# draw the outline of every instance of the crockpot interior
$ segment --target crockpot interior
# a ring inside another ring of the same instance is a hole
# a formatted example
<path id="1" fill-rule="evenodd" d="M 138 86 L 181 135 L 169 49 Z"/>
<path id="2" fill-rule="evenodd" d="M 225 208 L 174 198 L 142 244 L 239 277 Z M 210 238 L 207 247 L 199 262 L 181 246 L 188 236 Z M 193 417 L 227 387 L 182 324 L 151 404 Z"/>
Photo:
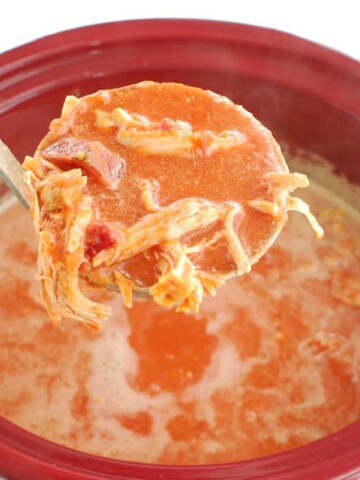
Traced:
<path id="1" fill-rule="evenodd" d="M 42 40 L 3 55 L 0 64 L 0 135 L 21 161 L 26 154 L 31 154 L 46 131 L 50 120 L 58 116 L 65 96 L 70 94 L 81 96 L 100 89 L 117 87 L 145 80 L 174 81 L 209 89 L 227 96 L 252 112 L 271 130 L 277 139 L 297 148 L 302 148 L 319 154 L 333 162 L 337 169 L 354 182 L 360 183 L 360 76 L 358 64 L 338 54 L 287 35 L 265 29 L 212 22 L 143 21 L 113 24 L 76 30 Z M 360 445 L 350 440 L 360 436 L 360 426 L 355 424 L 343 438 L 340 450 L 336 442 L 343 434 L 330 441 L 318 441 L 313 450 L 299 449 L 299 457 L 296 452 L 285 453 L 268 460 L 242 463 L 210 470 L 162 469 L 145 472 L 142 467 L 133 467 L 113 461 L 99 463 L 94 457 L 70 452 L 45 442 L 38 444 L 44 453 L 41 462 L 59 462 L 71 469 L 85 468 L 83 476 L 61 477 L 44 467 L 26 478 L 140 478 L 165 479 L 258 478 L 273 473 L 273 478 L 305 478 L 290 475 L 286 463 L 295 469 L 320 462 L 330 462 L 338 455 L 346 455 L 354 446 L 360 450 Z M 31 435 L 14 428 L 0 418 L 0 442 L 9 447 L 6 451 L 16 463 L 21 445 L 31 446 Z M 359 467 L 350 458 L 332 469 L 341 473 L 344 462 L 349 461 L 349 468 Z M 30 464 L 23 463 L 22 472 L 31 472 L 31 448 L 23 456 L 30 457 Z M 312 478 L 321 479 L 325 469 Z M 0 461 L 2 468 L 7 469 L 5 463 Z M 16 473 L 12 478 L 22 478 Z M 41 476 L 45 470 L 48 477 Z M 14 471 L 19 472 L 20 464 Z"/>

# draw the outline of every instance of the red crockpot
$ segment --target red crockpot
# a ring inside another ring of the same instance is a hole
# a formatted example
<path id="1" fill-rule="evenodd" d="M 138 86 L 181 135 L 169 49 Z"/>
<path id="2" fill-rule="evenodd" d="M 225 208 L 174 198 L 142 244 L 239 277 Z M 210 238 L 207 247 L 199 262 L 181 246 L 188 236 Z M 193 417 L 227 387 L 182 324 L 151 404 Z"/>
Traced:
<path id="1" fill-rule="evenodd" d="M 46 130 L 51 119 L 57 116 L 66 94 L 83 95 L 100 89 L 116 87 L 144 80 L 175 81 L 213 90 L 229 97 L 252 112 L 273 131 L 275 137 L 292 145 L 321 154 L 335 164 L 337 169 L 353 181 L 360 183 L 360 64 L 335 51 L 278 31 L 239 24 L 194 20 L 139 20 L 98 25 L 68 31 L 44 38 L 0 55 L 0 135 L 19 158 L 33 151 Z M 0 474 L 15 480 L 71 479 L 166 480 L 315 479 L 360 479 L 360 421 L 324 439 L 296 449 L 269 457 L 229 464 L 185 467 L 149 465 L 111 460 L 73 451 L 42 439 L 0 418 Z"/>

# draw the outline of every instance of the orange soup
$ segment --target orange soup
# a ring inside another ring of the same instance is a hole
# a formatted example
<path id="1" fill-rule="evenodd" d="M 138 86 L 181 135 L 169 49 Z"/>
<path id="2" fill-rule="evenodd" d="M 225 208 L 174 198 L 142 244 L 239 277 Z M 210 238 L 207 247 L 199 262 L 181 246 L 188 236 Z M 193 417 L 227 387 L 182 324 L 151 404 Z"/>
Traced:
<path id="1" fill-rule="evenodd" d="M 82 98 L 66 97 L 60 118 L 51 122 L 49 132 L 40 143 L 33 157 L 27 156 L 23 164 L 31 212 L 40 240 L 38 265 L 41 294 L 52 322 L 58 323 L 66 317 L 98 329 L 111 313 L 110 307 L 87 299 L 80 285 L 84 282 L 119 290 L 127 307 L 132 307 L 132 292 L 148 293 L 157 304 L 184 312 L 198 312 L 204 295 L 216 296 L 216 288 L 222 286 L 228 277 L 247 273 L 270 247 L 286 222 L 288 211 L 296 210 L 306 214 L 318 238 L 323 233 L 305 202 L 291 195 L 296 189 L 309 186 L 307 177 L 299 172 L 290 173 L 279 146 L 269 131 L 247 111 L 227 98 L 206 90 L 175 83 L 159 83 L 147 81 L 117 89 L 100 91 Z"/>
<path id="2" fill-rule="evenodd" d="M 165 464 L 203 464 L 243 460 L 286 450 L 318 439 L 360 419 L 360 215 L 351 205 L 328 189 L 313 181 L 303 197 L 311 206 L 325 230 L 324 240 L 318 242 L 301 214 L 292 215 L 275 245 L 253 269 L 251 273 L 231 281 L 220 289 L 216 298 L 206 298 L 198 314 L 177 313 L 148 301 L 135 300 L 132 310 L 124 308 L 120 295 L 94 290 L 85 292 L 95 301 L 103 302 L 112 307 L 112 315 L 101 331 L 95 332 L 67 319 L 56 327 L 50 322 L 39 298 L 35 277 L 37 238 L 29 215 L 17 204 L 3 205 L 1 216 L 0 287 L 1 291 L 0 312 L 1 347 L 0 352 L 0 414 L 16 424 L 40 436 L 70 448 L 118 459 Z"/>

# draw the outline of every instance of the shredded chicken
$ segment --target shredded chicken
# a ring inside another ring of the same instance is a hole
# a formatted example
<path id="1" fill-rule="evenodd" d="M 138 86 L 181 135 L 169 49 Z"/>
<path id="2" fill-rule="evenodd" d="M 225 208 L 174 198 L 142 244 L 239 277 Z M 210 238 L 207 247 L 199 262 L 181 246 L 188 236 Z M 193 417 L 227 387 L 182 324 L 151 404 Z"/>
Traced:
<path id="1" fill-rule="evenodd" d="M 157 211 L 147 214 L 138 222 L 128 228 L 123 227 L 118 233 L 124 240 L 114 247 L 103 250 L 93 258 L 93 267 L 111 266 L 133 257 L 153 247 L 179 239 L 186 234 L 198 230 L 204 229 L 221 219 L 224 223 L 224 235 L 227 239 L 229 248 L 235 260 L 239 272 L 249 271 L 249 261 L 239 239 L 234 230 L 233 223 L 236 214 L 241 211 L 241 206 L 228 204 L 221 205 L 201 199 L 182 199 L 166 207 L 160 207 Z"/>
<path id="2" fill-rule="evenodd" d="M 320 226 L 315 217 L 311 212 L 309 207 L 307 203 L 301 199 L 296 197 L 290 197 L 288 201 L 288 210 L 297 211 L 305 215 L 313 229 L 317 238 L 322 238 L 324 234 L 323 228 Z"/>
<path id="3" fill-rule="evenodd" d="M 63 318 L 68 318 L 85 323 L 96 329 L 100 328 L 101 324 L 111 313 L 111 309 L 107 306 L 93 302 L 81 293 L 79 281 L 80 267 L 84 260 L 85 232 L 92 215 L 92 200 L 90 196 L 84 193 L 87 179 L 78 168 L 69 171 L 59 173 L 55 172 L 43 179 L 39 179 L 29 170 L 25 175 L 31 207 L 37 220 L 37 226 L 40 238 L 38 261 L 41 296 L 54 323 L 58 323 Z M 24 168 L 31 167 L 32 159 L 25 160 Z"/>
<path id="4" fill-rule="evenodd" d="M 241 213 L 241 206 L 235 203 L 218 204 L 201 199 L 182 199 L 166 207 L 159 207 L 156 198 L 157 182 L 143 179 L 140 183 L 142 199 L 149 212 L 137 223 L 126 229 L 122 227 L 115 245 L 101 250 L 91 260 L 91 269 L 99 269 L 96 274 L 81 269 L 85 262 L 85 234 L 92 218 L 92 198 L 84 192 L 87 178 L 78 168 L 62 172 L 55 167 L 50 172 L 39 168 L 35 160 L 28 156 L 24 165 L 29 199 L 40 237 L 39 262 L 41 293 L 51 318 L 57 324 L 61 318 L 69 318 L 86 323 L 95 328 L 99 328 L 101 324 L 110 314 L 110 308 L 88 300 L 80 290 L 79 279 L 83 277 L 94 283 L 108 287 L 112 282 L 116 284 L 123 296 L 125 305 L 130 307 L 136 285 L 117 271 L 113 272 L 111 278 L 100 273 L 101 268 L 108 268 L 137 255 L 155 246 L 159 246 L 158 280 L 150 289 L 150 293 L 158 304 L 170 307 L 175 306 L 178 311 L 198 311 L 204 295 L 215 295 L 215 288 L 223 284 L 224 280 L 221 276 L 197 270 L 188 255 L 207 247 L 223 236 L 236 264 L 238 275 L 247 272 L 251 269 L 250 260 L 234 230 L 234 218 Z M 219 220 L 223 222 L 223 231 L 216 234 L 212 240 L 188 247 L 182 246 L 180 238 L 185 234 L 208 227 Z M 51 156 L 48 149 L 45 156 L 48 160 Z M 77 160 L 84 160 L 78 154 Z"/>
<path id="5" fill-rule="evenodd" d="M 125 174 L 125 161 L 96 140 L 81 140 L 73 136 L 70 128 L 72 112 L 81 105 L 75 97 L 69 97 L 64 105 L 62 117 L 52 123 L 61 137 L 51 137 L 53 142 L 41 144 L 34 158 L 27 157 L 23 165 L 25 170 L 24 176 L 32 215 L 40 237 L 39 256 L 39 276 L 42 296 L 52 320 L 57 323 L 64 317 L 85 323 L 98 329 L 111 313 L 111 308 L 87 299 L 81 288 L 82 282 L 119 290 L 127 307 L 131 308 L 134 292 L 140 288 L 134 281 L 121 271 L 119 264 L 156 248 L 156 281 L 148 289 L 155 302 L 166 307 L 174 307 L 178 311 L 198 311 L 205 294 L 215 295 L 217 288 L 225 283 L 224 275 L 202 270 L 191 258 L 221 243 L 236 266 L 236 274 L 241 275 L 251 270 L 252 258 L 248 247 L 239 234 L 246 212 L 245 206 L 237 202 L 215 202 L 200 198 L 182 198 L 162 207 L 159 197 L 160 186 L 157 180 L 150 178 L 138 178 L 139 198 L 147 212 L 136 222 L 127 226 L 118 222 L 105 221 L 99 214 L 88 187 L 88 178 L 111 190 L 122 189 L 121 182 Z M 215 151 L 223 151 L 246 142 L 246 136 L 238 131 L 224 130 L 218 134 L 208 131 L 194 131 L 188 122 L 166 118 L 159 122 L 152 122 L 148 117 L 128 112 L 122 108 L 116 108 L 111 112 L 96 110 L 96 122 L 100 129 L 111 128 L 119 144 L 138 151 L 172 155 L 192 151 L 200 155 L 210 155 Z M 305 175 L 275 172 L 266 173 L 264 180 L 271 190 L 273 201 L 257 198 L 248 201 L 248 206 L 262 213 L 275 217 L 286 214 L 287 210 L 297 210 L 307 216 L 317 236 L 321 237 L 323 232 L 306 203 L 289 195 L 293 190 L 307 186 L 308 181 Z M 200 240 L 189 245 L 183 239 L 190 235 L 209 231 L 211 235 L 200 235 Z"/>
<path id="6" fill-rule="evenodd" d="M 124 303 L 124 304 L 127 308 L 131 308 L 133 303 L 133 292 L 134 286 L 133 282 L 125 277 L 118 271 L 114 271 L 113 274 L 113 279 L 116 284 L 118 287 L 123 299 Z"/>
<path id="7" fill-rule="evenodd" d="M 165 118 L 160 122 L 151 122 L 147 117 L 136 114 L 130 114 L 121 108 L 117 108 L 111 113 L 97 110 L 97 125 L 104 128 L 118 126 L 117 140 L 122 144 L 148 153 L 177 154 L 195 149 L 208 156 L 216 151 L 233 147 L 245 142 L 246 138 L 242 133 L 232 130 L 223 131 L 217 135 L 210 131 L 193 131 L 191 125 L 187 122 Z"/>
<path id="8" fill-rule="evenodd" d="M 123 228 L 121 232 L 122 240 L 114 247 L 102 250 L 93 260 L 92 265 L 96 268 L 111 267 L 148 250 L 155 246 L 160 246 L 158 266 L 159 280 L 150 289 L 150 293 L 158 304 L 169 307 L 175 306 L 178 311 L 198 311 L 204 295 L 211 292 L 213 295 L 215 286 L 219 286 L 225 282 L 220 275 L 209 274 L 203 271 L 197 270 L 188 255 L 209 246 L 211 242 L 206 242 L 195 246 L 187 247 L 181 244 L 180 238 L 185 234 L 208 227 L 219 220 L 223 221 L 223 230 L 220 235 L 215 235 L 216 241 L 222 236 L 226 239 L 227 245 L 237 267 L 238 275 L 249 272 L 251 268 L 250 260 L 234 230 L 234 219 L 241 212 L 241 208 L 238 204 L 232 203 L 221 205 L 199 199 L 186 199 L 180 200 L 166 207 L 158 207 L 154 197 L 153 189 L 156 183 L 143 179 L 140 184 L 144 203 L 151 213 L 144 216 L 142 220 L 127 229 Z M 120 290 L 124 291 L 124 280 L 120 274 L 115 278 Z M 126 280 L 126 285 L 127 292 L 132 281 Z M 136 290 L 136 286 L 132 282 L 132 288 Z"/>
<path id="9" fill-rule="evenodd" d="M 324 231 L 317 221 L 315 217 L 311 212 L 308 204 L 301 199 L 296 197 L 290 197 L 288 194 L 298 188 L 304 188 L 309 185 L 309 181 L 305 175 L 297 173 L 288 173 L 270 172 L 265 177 L 273 184 L 273 188 L 277 193 L 278 198 L 277 202 L 271 202 L 260 199 L 255 199 L 248 202 L 249 206 L 263 213 L 274 216 L 278 215 L 280 211 L 297 211 L 305 215 L 314 231 L 317 238 L 322 238 Z"/>

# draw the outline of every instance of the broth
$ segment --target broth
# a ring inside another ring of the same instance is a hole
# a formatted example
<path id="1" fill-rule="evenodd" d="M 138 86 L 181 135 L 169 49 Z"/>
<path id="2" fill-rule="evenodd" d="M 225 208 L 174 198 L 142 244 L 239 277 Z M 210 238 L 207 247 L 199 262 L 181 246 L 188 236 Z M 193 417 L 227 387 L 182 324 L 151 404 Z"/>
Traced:
<path id="1" fill-rule="evenodd" d="M 29 214 L 11 200 L 4 207 L 1 214 L 0 290 L 0 343 L 0 414 L 16 424 L 40 436 L 65 446 L 97 455 L 126 460 L 165 464 L 211 464 L 249 459 L 293 448 L 328 435 L 360 419 L 360 287 L 360 214 L 353 207 L 330 189 L 314 182 L 303 195 L 325 230 L 325 238 L 317 241 L 302 215 L 292 214 L 277 242 L 249 274 L 233 280 L 220 290 L 216 298 L 207 298 L 196 316 L 163 309 L 150 301 L 136 301 L 132 310 L 126 310 L 119 295 L 93 290 L 91 296 L 112 306 L 113 314 L 101 332 L 94 332 L 72 321 L 64 321 L 58 327 L 51 324 L 38 297 L 36 275 L 36 237 Z"/>

